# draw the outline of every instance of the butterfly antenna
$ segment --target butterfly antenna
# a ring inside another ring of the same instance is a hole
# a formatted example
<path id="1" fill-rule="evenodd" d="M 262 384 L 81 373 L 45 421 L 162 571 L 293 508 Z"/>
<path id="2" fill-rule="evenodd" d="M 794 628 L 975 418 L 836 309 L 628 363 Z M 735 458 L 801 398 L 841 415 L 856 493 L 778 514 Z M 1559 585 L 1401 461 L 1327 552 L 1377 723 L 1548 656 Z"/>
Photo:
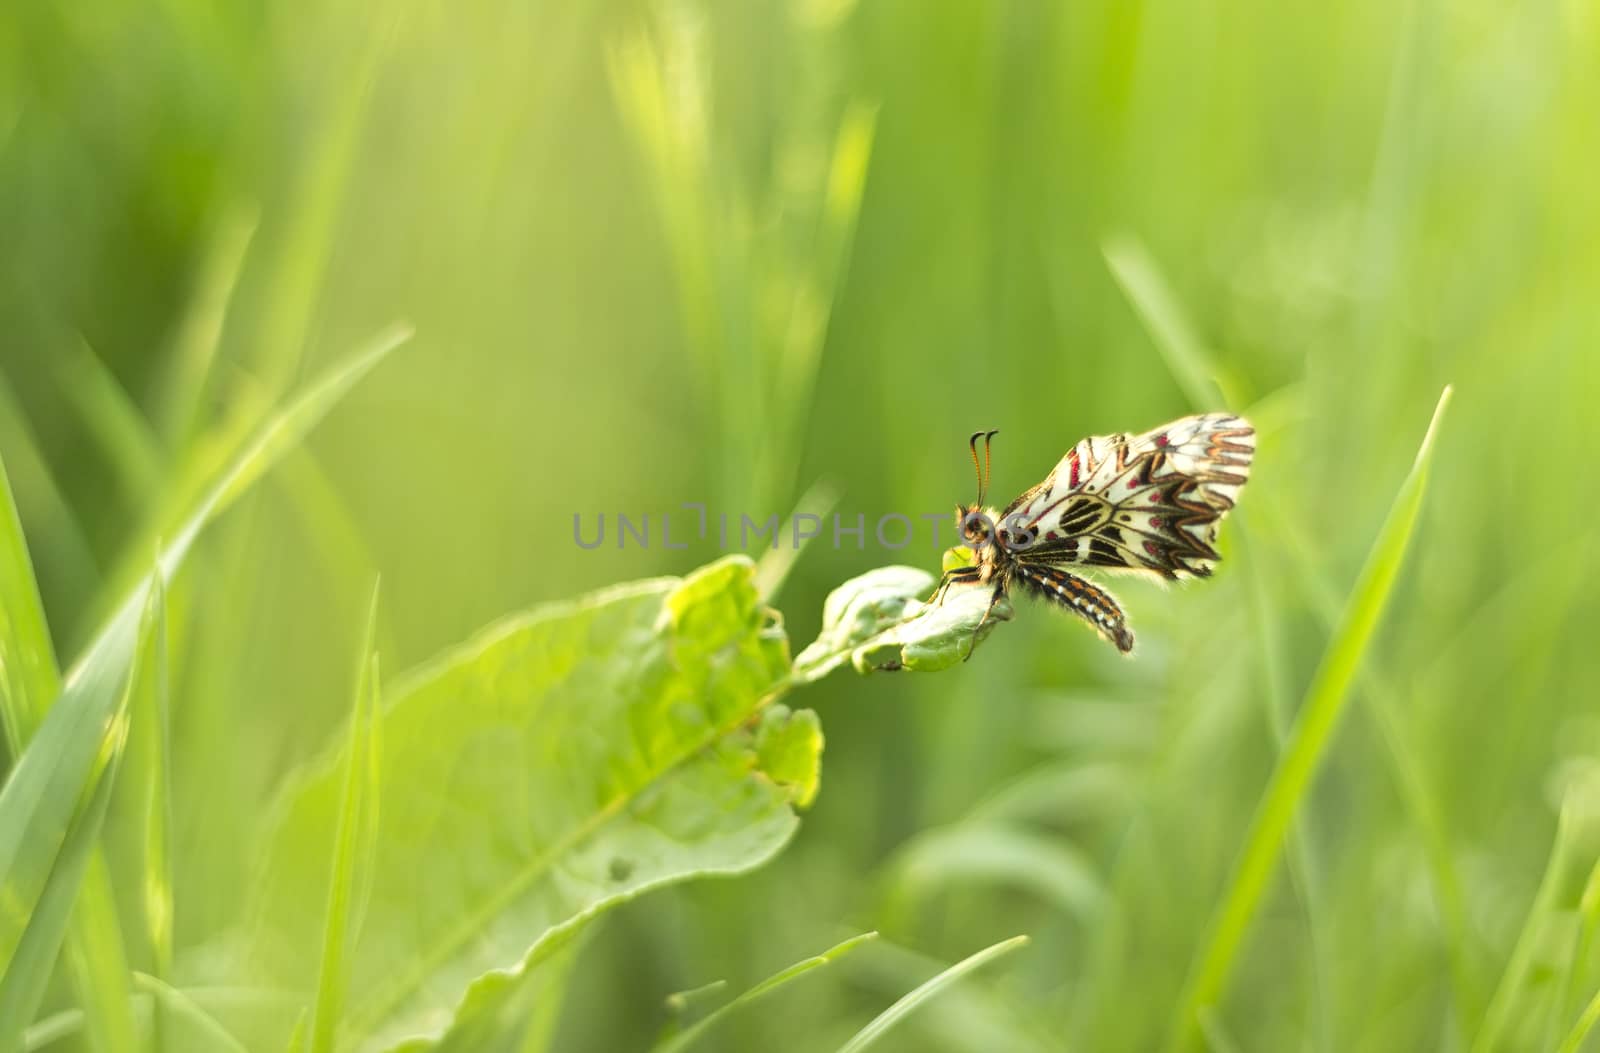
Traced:
<path id="1" fill-rule="evenodd" d="M 986 482 L 976 449 L 976 442 L 984 436 L 985 432 L 979 431 L 972 434 L 969 440 L 969 448 L 977 479 L 978 491 L 977 504 L 981 506 L 984 499 L 986 488 Z"/>
<path id="2" fill-rule="evenodd" d="M 983 481 L 982 489 L 986 493 L 991 477 L 991 457 L 990 450 L 992 438 L 998 434 L 998 429 L 987 432 L 984 437 L 985 445 Z M 982 496 L 978 501 L 982 502 Z"/>

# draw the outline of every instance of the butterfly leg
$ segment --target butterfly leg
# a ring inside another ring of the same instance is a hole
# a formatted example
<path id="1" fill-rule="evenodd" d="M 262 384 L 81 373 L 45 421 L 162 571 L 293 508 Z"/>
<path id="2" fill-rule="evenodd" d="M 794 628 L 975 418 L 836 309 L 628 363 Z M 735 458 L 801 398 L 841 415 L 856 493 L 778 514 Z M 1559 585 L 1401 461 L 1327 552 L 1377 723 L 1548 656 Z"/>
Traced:
<path id="1" fill-rule="evenodd" d="M 963 662 L 970 660 L 974 651 L 979 632 L 987 621 L 995 606 L 1007 592 L 1003 583 L 996 586 L 983 616 L 969 639 L 969 647 L 967 655 L 963 658 Z"/>
<path id="2" fill-rule="evenodd" d="M 945 571 L 936 589 L 926 602 L 927 605 L 942 605 L 945 594 L 951 584 L 958 583 L 967 584 L 977 581 L 980 576 L 980 568 L 967 566 L 955 568 Z"/>

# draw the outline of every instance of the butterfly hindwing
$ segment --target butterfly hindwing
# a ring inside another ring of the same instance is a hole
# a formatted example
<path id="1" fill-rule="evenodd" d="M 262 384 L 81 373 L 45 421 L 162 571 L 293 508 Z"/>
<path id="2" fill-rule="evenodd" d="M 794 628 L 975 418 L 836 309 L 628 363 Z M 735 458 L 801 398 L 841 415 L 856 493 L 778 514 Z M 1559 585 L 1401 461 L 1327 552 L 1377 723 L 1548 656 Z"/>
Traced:
<path id="1" fill-rule="evenodd" d="M 1232 507 L 1248 475 L 1255 448 L 1254 430 L 1242 419 L 1225 413 L 1186 417 L 1140 435 L 1089 436 L 1078 443 L 1044 481 L 1021 496 L 1002 512 L 1002 530 L 1023 541 L 1012 550 L 1018 562 L 1036 564 L 1069 564 L 1152 573 L 1168 578 L 1209 575 L 1219 556 L 1214 547 L 1219 522 Z"/>

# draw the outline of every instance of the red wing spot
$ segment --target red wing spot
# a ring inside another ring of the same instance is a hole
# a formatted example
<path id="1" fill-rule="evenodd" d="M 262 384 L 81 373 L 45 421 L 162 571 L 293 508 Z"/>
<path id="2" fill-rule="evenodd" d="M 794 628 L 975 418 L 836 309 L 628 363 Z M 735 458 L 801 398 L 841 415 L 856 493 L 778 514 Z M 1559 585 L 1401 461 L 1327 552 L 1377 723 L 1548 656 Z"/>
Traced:
<path id="1" fill-rule="evenodd" d="M 1161 555 L 1159 548 L 1154 542 L 1148 540 L 1144 542 L 1144 547 L 1149 554 L 1158 557 Z"/>
<path id="2" fill-rule="evenodd" d="M 1151 527 L 1159 529 L 1163 527 L 1164 523 L 1162 517 L 1152 516 L 1149 521 Z"/>
<path id="3" fill-rule="evenodd" d="M 1157 446 L 1162 447 L 1166 447 L 1170 444 L 1170 440 L 1166 434 L 1158 435 L 1155 441 Z"/>
<path id="4" fill-rule="evenodd" d="M 1056 531 L 1053 530 L 1046 533 L 1046 540 L 1053 541 L 1058 540 L 1060 536 Z"/>
<path id="5" fill-rule="evenodd" d="M 1129 480 L 1127 487 L 1130 491 L 1138 489 L 1139 483 L 1138 478 L 1134 478 Z"/>
<path id="6" fill-rule="evenodd" d="M 1071 461 L 1070 465 L 1071 469 L 1069 487 L 1076 490 L 1080 484 L 1079 464 L 1075 455 Z"/>

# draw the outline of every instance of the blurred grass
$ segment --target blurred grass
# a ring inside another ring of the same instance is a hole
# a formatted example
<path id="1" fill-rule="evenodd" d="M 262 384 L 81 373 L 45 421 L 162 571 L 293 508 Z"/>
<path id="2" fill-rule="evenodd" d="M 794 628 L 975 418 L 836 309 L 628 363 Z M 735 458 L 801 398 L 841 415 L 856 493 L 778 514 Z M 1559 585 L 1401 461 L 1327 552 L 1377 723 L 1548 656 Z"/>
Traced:
<path id="1" fill-rule="evenodd" d="M 1351 690 L 1391 596 L 1423 504 L 1436 437 L 1450 398 L 1450 388 L 1444 389 L 1410 471 L 1400 487 L 1384 525 L 1373 542 L 1366 564 L 1353 587 L 1302 702 L 1299 715 L 1266 787 L 1239 860 L 1225 888 L 1206 939 L 1196 957 L 1193 974 L 1173 1024 L 1172 1049 L 1186 1048 L 1199 1038 L 1200 1014 L 1211 1011 L 1225 988 L 1273 870 L 1282 839 L 1287 835 L 1335 734 Z"/>
<path id="2" fill-rule="evenodd" d="M 6 577 L 5 619 L 70 662 L 210 476 L 296 380 L 399 314 L 421 335 L 195 550 L 168 593 L 170 747 L 164 761 L 125 757 L 122 793 L 146 762 L 167 776 L 171 960 L 142 926 L 143 855 L 122 850 L 140 810 L 112 800 L 104 840 L 127 966 L 180 993 L 204 986 L 206 955 L 236 924 L 266 805 L 282 777 L 343 727 L 359 616 L 382 569 L 384 667 L 405 669 L 508 611 L 618 581 L 684 571 L 716 557 L 715 513 L 786 514 L 823 477 L 846 521 L 867 514 L 867 551 L 822 535 L 787 571 L 781 604 L 793 642 L 811 639 L 828 589 L 882 562 L 938 563 L 923 520 L 970 496 L 965 435 L 997 426 L 995 490 L 1021 491 L 1082 434 L 1149 427 L 1223 394 L 1262 428 L 1261 454 L 1214 580 L 1175 590 L 1121 586 L 1142 653 L 1122 663 L 1080 628 L 1027 605 L 966 666 L 933 678 L 826 681 L 808 690 L 829 738 L 821 792 L 794 845 L 760 874 L 654 894 L 614 914 L 541 998 L 506 1003 L 559 1016 L 543 1049 L 644 1049 L 660 1031 L 662 996 L 719 975 L 741 990 L 812 951 L 819 931 L 882 929 L 884 941 L 723 1021 L 695 1047 L 836 1049 L 911 981 L 889 944 L 944 963 L 1019 931 L 1034 948 L 942 994 L 874 1048 L 984 1050 L 1001 1034 L 1097 1049 L 1150 1049 L 1179 1018 L 1180 995 L 1340 609 L 1415 448 L 1417 423 L 1446 382 L 1457 390 L 1407 557 L 1340 724 L 1297 808 L 1286 883 L 1267 881 L 1203 1030 L 1248 1049 L 1544 1048 L 1573 1030 L 1600 977 L 1582 891 L 1596 848 L 1577 837 L 1539 892 L 1563 807 L 1586 830 L 1592 799 L 1571 789 L 1600 755 L 1594 578 L 1600 289 L 1599 17 L 1590 3 L 1297 5 L 710 2 L 209 5 L 20 2 L 0 20 L 0 446 L 51 634 L 43 637 Z M 939 830 L 1084 868 L 1104 892 L 1087 916 L 1065 908 L 1058 881 L 970 880 L 1002 852 L 918 870 L 912 910 L 900 868 Z M 570 516 L 675 514 L 685 548 L 575 548 Z M 913 516 L 913 546 L 873 552 L 870 523 L 886 510 Z M 0 668 L 7 721 L 47 704 L 21 692 L 10 656 Z M 52 1020 L 84 1001 L 59 975 L 44 994 Z M 711 504 L 712 536 L 683 535 L 685 501 Z M 326 871 L 328 844 L 303 848 Z"/>
<path id="3" fill-rule="evenodd" d="M 370 890 L 375 863 L 381 778 L 381 696 L 379 660 L 375 639 L 380 593 L 376 584 L 358 657 L 349 728 L 331 864 L 318 978 L 312 1006 L 309 1047 L 310 1053 L 328 1053 L 337 1048 L 339 1028 L 348 981 L 346 963 L 351 945 L 358 939 L 365 892 Z"/>

